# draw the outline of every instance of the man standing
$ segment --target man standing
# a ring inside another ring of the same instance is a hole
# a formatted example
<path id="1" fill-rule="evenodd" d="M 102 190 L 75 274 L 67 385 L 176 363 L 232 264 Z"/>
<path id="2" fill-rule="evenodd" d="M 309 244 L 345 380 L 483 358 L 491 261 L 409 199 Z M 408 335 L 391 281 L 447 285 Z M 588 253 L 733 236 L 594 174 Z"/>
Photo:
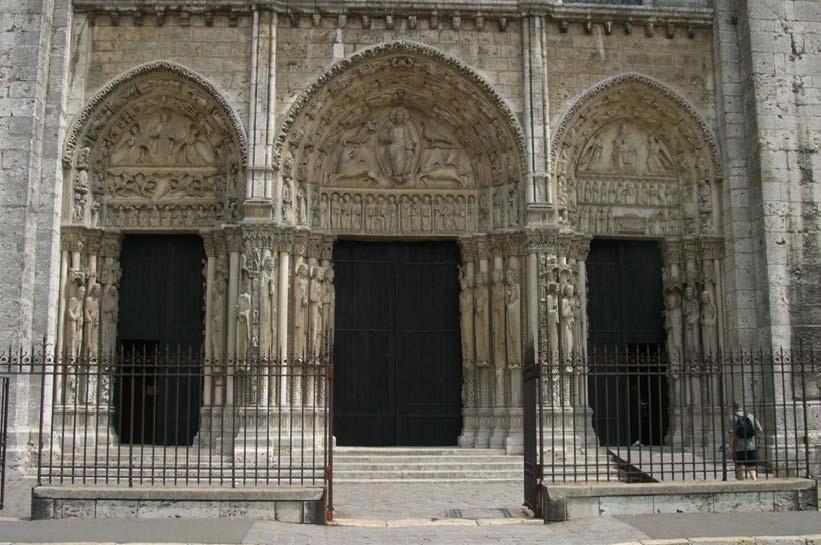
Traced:
<path id="1" fill-rule="evenodd" d="M 730 452 L 734 453 L 736 480 L 745 480 L 748 474 L 751 480 L 757 480 L 757 461 L 755 436 L 764 431 L 759 421 L 751 413 L 744 411 L 740 402 L 734 401 L 734 407 L 735 411 L 730 420 L 728 431 Z"/>

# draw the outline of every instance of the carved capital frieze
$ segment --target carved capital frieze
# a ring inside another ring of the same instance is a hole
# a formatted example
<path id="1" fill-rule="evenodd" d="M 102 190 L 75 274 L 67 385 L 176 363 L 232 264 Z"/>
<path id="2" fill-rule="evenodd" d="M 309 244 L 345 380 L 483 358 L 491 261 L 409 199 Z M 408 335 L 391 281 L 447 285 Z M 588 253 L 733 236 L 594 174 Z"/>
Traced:
<path id="1" fill-rule="evenodd" d="M 701 254 L 703 259 L 719 260 L 723 258 L 724 254 L 724 243 L 723 239 L 715 237 L 717 238 L 701 238 Z"/>
<path id="2" fill-rule="evenodd" d="M 560 232 L 558 236 L 558 256 L 573 260 L 577 258 L 577 245 L 572 233 L 566 232 Z"/>
<path id="3" fill-rule="evenodd" d="M 294 255 L 299 256 L 306 256 L 308 248 L 309 242 L 310 232 L 302 230 L 300 230 L 293 233 L 293 251 Z"/>
<path id="4" fill-rule="evenodd" d="M 527 252 L 534 253 L 556 255 L 558 248 L 558 240 L 559 234 L 557 230 L 553 229 L 545 229 L 543 230 L 530 230 L 525 233 Z"/>
<path id="5" fill-rule="evenodd" d="M 243 250 L 243 236 L 241 228 L 237 226 L 228 226 L 223 229 L 223 233 L 226 249 L 229 253 L 241 253 Z"/>
<path id="6" fill-rule="evenodd" d="M 100 251 L 100 255 L 103 257 L 119 258 L 121 252 L 122 238 L 122 234 L 116 230 L 106 230 L 102 233 Z"/>
<path id="7" fill-rule="evenodd" d="M 331 261 L 333 258 L 333 249 L 336 237 L 329 235 L 323 235 L 321 240 L 320 247 L 320 259 Z"/>
<path id="8" fill-rule="evenodd" d="M 476 262 L 477 257 L 477 244 L 475 238 L 469 237 L 460 237 L 458 242 L 460 250 L 462 263 Z"/>
<path id="9" fill-rule="evenodd" d="M 664 240 L 661 245 L 661 249 L 662 259 L 665 265 L 668 266 L 673 264 L 680 265 L 684 263 L 684 250 L 682 241 L 678 240 Z"/>
<path id="10" fill-rule="evenodd" d="M 63 251 L 72 252 L 83 252 L 86 245 L 84 241 L 85 237 L 86 229 L 80 226 L 63 226 L 61 230 L 61 247 Z"/>
<path id="11" fill-rule="evenodd" d="M 86 229 L 84 233 L 84 240 L 85 244 L 84 251 L 87 255 L 100 255 L 102 245 L 103 231 L 98 229 Z"/>
<path id="12" fill-rule="evenodd" d="M 586 261 L 590 248 L 590 244 L 592 240 L 592 237 L 583 235 L 576 235 L 576 258 L 581 261 Z"/>

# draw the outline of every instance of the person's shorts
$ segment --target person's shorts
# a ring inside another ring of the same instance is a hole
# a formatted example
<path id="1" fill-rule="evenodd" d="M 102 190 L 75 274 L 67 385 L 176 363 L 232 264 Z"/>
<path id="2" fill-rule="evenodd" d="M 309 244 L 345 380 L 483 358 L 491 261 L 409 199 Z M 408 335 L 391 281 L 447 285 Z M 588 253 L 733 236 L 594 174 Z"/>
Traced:
<path id="1" fill-rule="evenodd" d="M 756 450 L 748 450 L 744 451 L 735 451 L 734 462 L 739 465 L 754 466 L 757 462 L 756 454 Z"/>

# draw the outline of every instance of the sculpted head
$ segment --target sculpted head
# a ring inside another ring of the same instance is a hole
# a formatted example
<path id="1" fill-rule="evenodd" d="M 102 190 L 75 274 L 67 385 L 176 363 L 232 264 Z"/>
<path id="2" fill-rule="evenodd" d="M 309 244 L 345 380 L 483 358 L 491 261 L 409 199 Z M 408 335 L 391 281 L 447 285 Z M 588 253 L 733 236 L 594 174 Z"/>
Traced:
<path id="1" fill-rule="evenodd" d="M 702 303 L 706 305 L 711 303 L 711 295 L 709 291 L 705 290 L 701 292 L 701 299 Z"/>
<path id="2" fill-rule="evenodd" d="M 494 284 L 503 282 L 503 274 L 502 270 L 498 269 L 494 269 L 492 273 L 492 280 Z"/>
<path id="3" fill-rule="evenodd" d="M 476 282 L 475 286 L 480 288 L 486 286 L 487 282 L 486 273 L 478 273 L 477 272 L 475 282 Z"/>
<path id="4" fill-rule="evenodd" d="M 274 261 L 273 257 L 269 256 L 268 256 L 264 259 L 263 264 L 264 271 L 265 270 L 269 272 L 272 272 L 274 268 Z"/>
<path id="5" fill-rule="evenodd" d="M 323 268 L 319 267 L 313 267 L 311 273 L 312 271 L 312 277 L 313 279 L 318 281 L 322 281 L 324 277 L 324 272 Z"/>
<path id="6" fill-rule="evenodd" d="M 333 283 L 334 279 L 334 272 L 331 268 L 325 272 L 325 281 L 329 283 Z"/>
<path id="7" fill-rule="evenodd" d="M 518 276 L 516 271 L 513 269 L 508 269 L 505 274 L 507 284 L 512 285 L 517 283 Z"/>
<path id="8" fill-rule="evenodd" d="M 568 282 L 569 283 L 566 283 L 563 289 L 563 294 L 567 297 L 573 297 L 575 290 L 574 286 L 572 283 Z"/>
<path id="9" fill-rule="evenodd" d="M 80 286 L 77 291 L 77 297 L 78 299 L 82 299 L 84 298 L 86 293 L 86 289 L 84 286 Z"/>
<path id="10" fill-rule="evenodd" d="M 693 287 L 689 285 L 688 285 L 685 290 L 685 298 L 690 299 L 694 298 L 695 296 L 695 291 Z"/>
<path id="11" fill-rule="evenodd" d="M 297 274 L 302 277 L 307 277 L 308 275 L 308 267 L 306 264 L 302 263 L 303 264 L 300 264 L 297 270 Z"/>
<path id="12" fill-rule="evenodd" d="M 391 122 L 396 125 L 400 125 L 403 124 L 409 120 L 410 116 L 409 112 L 403 107 L 397 107 L 392 110 L 390 116 Z"/>

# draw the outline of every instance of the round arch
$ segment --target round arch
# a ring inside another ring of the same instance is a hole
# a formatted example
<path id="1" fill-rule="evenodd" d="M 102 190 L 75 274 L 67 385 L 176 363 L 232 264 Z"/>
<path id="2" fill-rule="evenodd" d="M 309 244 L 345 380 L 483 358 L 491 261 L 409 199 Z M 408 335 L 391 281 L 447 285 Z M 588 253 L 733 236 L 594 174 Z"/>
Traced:
<path id="1" fill-rule="evenodd" d="M 397 41 L 366 48 L 335 64 L 300 94 L 285 116 L 274 144 L 280 201 L 277 219 L 336 233 L 387 235 L 450 235 L 519 227 L 523 220 L 523 183 L 527 173 L 523 132 L 507 103 L 482 76 L 460 61 L 432 47 L 415 42 Z"/>
<path id="2" fill-rule="evenodd" d="M 247 158 L 246 130 L 227 100 L 212 83 L 189 68 L 169 61 L 160 60 L 135 67 L 110 81 L 96 93 L 72 123 L 63 147 L 63 161 L 67 171 L 67 201 L 64 213 L 69 224 L 97 227 L 136 229 L 200 228 L 240 219 L 244 192 L 242 174 Z"/>
<path id="3" fill-rule="evenodd" d="M 556 125 L 552 141 L 552 166 L 558 189 L 557 200 L 561 220 L 586 233 L 604 235 L 670 237 L 717 234 L 721 173 L 720 155 L 716 141 L 704 120 L 692 104 L 662 82 L 639 73 L 626 73 L 600 82 L 575 99 Z"/>

